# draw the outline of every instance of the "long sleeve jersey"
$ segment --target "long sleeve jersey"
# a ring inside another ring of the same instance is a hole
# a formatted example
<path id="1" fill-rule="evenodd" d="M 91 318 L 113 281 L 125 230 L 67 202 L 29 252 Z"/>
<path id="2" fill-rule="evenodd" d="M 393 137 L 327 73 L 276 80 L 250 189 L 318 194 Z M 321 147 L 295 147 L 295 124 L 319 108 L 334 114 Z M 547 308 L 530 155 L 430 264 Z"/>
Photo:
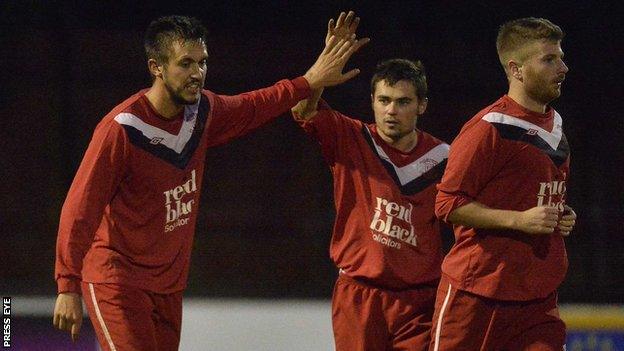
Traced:
<path id="1" fill-rule="evenodd" d="M 234 96 L 218 95 L 204 89 L 197 104 L 186 106 L 180 115 L 170 121 L 160 117 L 150 104 L 145 94 L 147 90 L 140 91 L 116 107 L 98 124 L 68 193 L 62 209 L 57 241 L 55 275 L 59 292 L 80 292 L 80 281 L 96 283 L 113 283 L 137 287 L 158 293 L 169 293 L 185 289 L 189 267 L 191 250 L 198 210 L 207 149 L 243 135 L 277 117 L 309 94 L 309 87 L 303 76 L 293 80 L 283 80 L 270 87 Z"/>
<path id="2" fill-rule="evenodd" d="M 374 124 L 368 125 L 324 107 L 310 120 L 306 122 L 299 120 L 307 133 L 311 135 L 320 143 L 323 155 L 332 171 L 336 215 L 330 247 L 330 256 L 342 273 L 373 285 L 388 289 L 405 289 L 437 280 L 440 276 L 441 246 L 439 223 L 434 214 L 435 184 L 441 179 L 450 146 L 426 133 L 418 131 L 418 143 L 410 152 L 402 152 L 390 146 L 380 138 Z"/>
<path id="3" fill-rule="evenodd" d="M 446 220 L 449 214 L 459 207 L 474 201 L 496 209 L 522 211 L 541 205 L 553 206 L 564 212 L 566 185 L 569 173 L 569 148 L 563 129 L 561 116 L 551 108 L 544 114 L 533 112 L 523 107 L 506 95 L 475 115 L 463 128 L 451 146 L 447 168 L 438 189 L 436 212 L 439 217 Z M 511 230 L 491 230 L 455 225 L 454 230 L 456 242 L 444 260 L 442 268 L 443 273 L 456 288 L 484 296 L 504 300 L 522 301 L 545 297 L 556 289 L 564 279 L 568 264 L 563 238 L 557 230 L 552 235 L 533 235 Z"/>

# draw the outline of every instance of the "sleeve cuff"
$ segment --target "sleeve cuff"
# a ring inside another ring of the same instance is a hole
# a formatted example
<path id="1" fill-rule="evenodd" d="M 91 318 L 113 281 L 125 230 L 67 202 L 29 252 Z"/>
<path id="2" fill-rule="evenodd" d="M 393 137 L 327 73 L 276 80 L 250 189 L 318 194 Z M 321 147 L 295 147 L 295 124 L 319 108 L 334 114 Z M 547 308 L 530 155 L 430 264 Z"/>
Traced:
<path id="1" fill-rule="evenodd" d="M 315 116 L 307 119 L 302 118 L 299 114 L 291 110 L 291 113 L 295 121 L 299 123 L 303 126 L 307 124 L 312 123 L 318 116 L 326 113 L 332 110 L 331 106 L 323 99 L 321 98 L 318 103 L 317 107 L 317 111 Z"/>
<path id="2" fill-rule="evenodd" d="M 63 293 L 76 293 L 81 295 L 82 294 L 81 287 L 81 281 L 77 279 L 65 278 L 58 278 L 57 281 L 57 292 L 58 294 Z"/>
<path id="3" fill-rule="evenodd" d="M 318 110 L 332 110 L 331 106 L 323 99 L 321 98 L 319 101 L 318 106 Z"/>
<path id="4" fill-rule="evenodd" d="M 302 76 L 296 78 L 291 80 L 291 82 L 293 85 L 295 89 L 295 93 L 296 95 L 300 100 L 309 97 L 311 93 L 311 90 L 308 81 Z"/>
<path id="5" fill-rule="evenodd" d="M 436 195 L 435 213 L 438 218 L 448 223 L 448 216 L 456 209 L 474 201 L 475 200 L 465 195 L 460 194 L 456 194 L 446 193 L 440 190 L 439 189 L 437 196 Z"/>

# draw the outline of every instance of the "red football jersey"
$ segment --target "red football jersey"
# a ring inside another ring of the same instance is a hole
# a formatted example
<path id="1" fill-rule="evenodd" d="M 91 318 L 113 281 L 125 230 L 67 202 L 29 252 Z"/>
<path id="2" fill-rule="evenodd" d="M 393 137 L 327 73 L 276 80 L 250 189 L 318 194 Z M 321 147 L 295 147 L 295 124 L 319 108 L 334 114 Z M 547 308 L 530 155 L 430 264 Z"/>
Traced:
<path id="1" fill-rule="evenodd" d="M 332 110 L 321 109 L 309 122 L 300 121 L 306 131 L 320 143 L 324 157 L 329 164 L 333 175 L 336 216 L 330 250 L 331 259 L 343 273 L 374 285 L 391 289 L 404 289 L 419 284 L 434 281 L 440 277 L 441 247 L 439 223 L 434 214 L 435 186 L 443 172 L 448 153 L 448 145 L 426 133 L 418 130 L 418 143 L 410 152 L 404 153 L 390 146 L 379 137 L 374 124 L 368 125 Z"/>
<path id="2" fill-rule="evenodd" d="M 198 211 L 207 148 L 224 143 L 248 132 L 277 117 L 309 94 L 309 87 L 303 76 L 293 80 L 284 80 L 271 87 L 235 96 L 223 96 L 204 90 L 198 103 L 187 106 L 178 118 L 167 120 L 159 116 L 145 96 L 146 90 L 140 91 L 116 107 L 98 124 L 63 205 L 58 233 L 55 275 L 59 292 L 80 292 L 80 281 L 95 283 L 114 283 L 137 287 L 159 293 L 169 293 L 182 290 L 186 285 L 193 237 Z"/>
<path id="3" fill-rule="evenodd" d="M 439 217 L 445 219 L 455 209 L 474 200 L 495 209 L 522 211 L 541 205 L 554 206 L 563 212 L 569 168 L 569 147 L 562 129 L 562 117 L 550 107 L 545 114 L 533 112 L 523 107 L 505 95 L 493 104 L 482 110 L 467 122 L 451 146 L 447 168 L 438 189 L 436 212 Z M 491 298 L 520 301 L 546 297 L 558 287 L 564 278 L 568 264 L 563 237 L 556 231 L 551 235 L 532 235 L 512 230 L 488 230 L 454 225 L 456 243 L 444 260 L 442 270 L 456 288 Z"/>

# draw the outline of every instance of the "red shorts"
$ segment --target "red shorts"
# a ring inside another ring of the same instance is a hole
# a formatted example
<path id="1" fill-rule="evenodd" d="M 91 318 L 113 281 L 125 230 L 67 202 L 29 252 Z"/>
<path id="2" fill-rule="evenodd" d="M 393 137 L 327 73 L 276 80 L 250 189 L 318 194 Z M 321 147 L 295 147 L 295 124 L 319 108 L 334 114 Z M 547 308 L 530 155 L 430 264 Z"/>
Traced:
<path id="1" fill-rule="evenodd" d="M 483 297 L 453 288 L 447 280 L 443 278 L 438 289 L 432 330 L 430 351 L 454 351 L 459 350 L 478 351 L 559 351 L 563 350 L 565 339 L 565 324 L 560 318 L 558 312 L 556 291 L 543 299 L 527 301 L 502 301 Z"/>
<path id="2" fill-rule="evenodd" d="M 427 350 L 430 340 L 430 331 L 435 298 L 436 284 L 424 285 L 420 288 L 398 291 L 392 291 L 371 286 L 355 280 L 341 273 L 334 287 L 332 306 L 332 317 L 336 351 L 348 351 L 411 350 Z"/>
<path id="3" fill-rule="evenodd" d="M 82 282 L 83 297 L 92 323 L 102 350 L 143 350 L 147 351 L 164 350 L 177 350 L 179 345 L 182 313 L 182 292 L 163 295 L 146 291 L 136 288 L 111 284 L 99 284 Z"/>

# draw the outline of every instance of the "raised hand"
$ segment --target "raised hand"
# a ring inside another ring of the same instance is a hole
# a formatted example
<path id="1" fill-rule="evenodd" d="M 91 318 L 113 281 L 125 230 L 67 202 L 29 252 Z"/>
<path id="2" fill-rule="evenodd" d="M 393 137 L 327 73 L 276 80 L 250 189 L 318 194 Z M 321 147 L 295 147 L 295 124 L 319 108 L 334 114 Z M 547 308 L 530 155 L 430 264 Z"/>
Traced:
<path id="1" fill-rule="evenodd" d="M 327 45 L 331 36 L 335 36 L 340 39 L 347 39 L 351 38 L 353 34 L 355 34 L 361 18 L 355 16 L 355 14 L 353 11 L 349 11 L 346 15 L 345 12 L 341 12 L 336 22 L 333 18 L 329 20 L 327 32 L 325 40 L 325 44 Z"/>
<path id="2" fill-rule="evenodd" d="M 343 74 L 342 72 L 350 57 L 358 50 L 369 41 L 367 38 L 360 40 L 356 40 L 354 34 L 346 39 L 338 39 L 335 35 L 331 35 L 324 49 L 317 59 L 313 66 L 308 70 L 304 76 L 308 82 L 312 90 L 316 89 L 340 84 L 354 77 L 360 72 L 359 69 L 353 69 Z"/>
<path id="3" fill-rule="evenodd" d="M 364 45 L 370 41 L 369 37 L 357 40 L 355 34 L 361 18 L 355 16 L 353 10 L 347 13 L 341 12 L 337 21 L 330 19 L 328 25 L 325 41 L 326 46 L 323 52 L 313 67 L 304 76 L 308 81 L 312 90 L 311 94 L 308 98 L 301 101 L 295 106 L 292 109 L 293 114 L 299 118 L 307 120 L 313 117 L 316 113 L 319 101 L 324 87 L 339 84 L 353 77 L 359 73 L 359 69 L 352 70 L 342 76 L 342 70 L 351 55 L 357 51 Z M 332 73 L 333 79 L 325 81 L 318 76 L 323 75 L 322 71 L 327 70 L 328 67 L 323 67 L 325 62 L 332 59 L 330 56 L 333 50 L 340 45 L 344 45 L 351 46 L 346 50 L 347 57 L 343 58 L 344 62 L 334 62 L 343 66 L 336 72 L 336 67 Z M 321 81 L 320 85 L 314 80 L 317 79 Z"/>

